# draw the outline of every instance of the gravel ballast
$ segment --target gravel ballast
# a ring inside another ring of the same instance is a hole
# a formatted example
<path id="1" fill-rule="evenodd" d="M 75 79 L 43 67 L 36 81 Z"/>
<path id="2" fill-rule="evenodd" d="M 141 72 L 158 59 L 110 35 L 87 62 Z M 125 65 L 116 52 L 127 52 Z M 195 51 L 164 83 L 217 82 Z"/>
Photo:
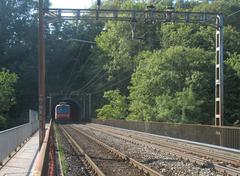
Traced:
<path id="1" fill-rule="evenodd" d="M 86 125 L 78 125 L 79 129 L 80 128 L 89 134 L 98 138 L 98 139 L 119 150 L 130 157 L 131 157 L 149 166 L 153 169 L 163 174 L 164 175 L 182 175 L 186 176 L 186 175 L 190 176 L 194 175 L 207 176 L 218 176 L 223 174 L 218 173 L 212 168 L 211 167 L 206 165 L 204 166 L 200 166 L 190 162 L 183 159 L 181 159 L 169 153 L 166 153 L 162 151 L 155 151 L 155 150 L 142 145 L 137 145 L 112 136 L 86 127 L 88 126 Z"/>
<path id="2" fill-rule="evenodd" d="M 94 175 L 91 170 L 85 168 L 85 166 L 83 162 L 80 158 L 81 156 L 78 155 L 74 150 L 66 139 L 64 135 L 62 134 L 61 130 L 58 129 L 58 133 L 60 137 L 60 141 L 58 141 L 58 144 L 62 147 L 65 158 L 64 157 L 65 161 L 64 161 L 66 164 L 66 171 L 65 175 L 70 176 L 78 175 L 85 176 L 90 176 Z"/>

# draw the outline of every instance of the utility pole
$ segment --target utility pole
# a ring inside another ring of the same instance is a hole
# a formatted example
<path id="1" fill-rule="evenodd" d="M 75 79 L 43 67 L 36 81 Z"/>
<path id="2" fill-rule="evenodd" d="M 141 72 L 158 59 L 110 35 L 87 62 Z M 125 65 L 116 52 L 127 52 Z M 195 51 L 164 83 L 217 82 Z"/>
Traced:
<path id="1" fill-rule="evenodd" d="M 46 97 L 49 99 L 49 115 L 48 113 L 50 119 L 51 117 L 51 111 L 52 103 L 52 99 L 51 95 Z"/>
<path id="2" fill-rule="evenodd" d="M 83 117 L 85 121 L 86 119 L 86 102 L 85 99 L 86 101 L 85 95 L 84 93 L 83 96 Z"/>
<path id="3" fill-rule="evenodd" d="M 44 21 L 43 0 L 39 0 L 39 42 L 39 64 L 38 69 L 39 67 L 39 83 L 38 87 L 39 93 L 39 151 L 41 147 L 44 140 L 45 134 L 45 118 L 46 114 L 45 103 L 46 100 L 45 95 L 45 57 L 44 38 Z"/>
<path id="4" fill-rule="evenodd" d="M 89 117 L 91 120 L 91 93 L 87 94 L 89 95 Z"/>

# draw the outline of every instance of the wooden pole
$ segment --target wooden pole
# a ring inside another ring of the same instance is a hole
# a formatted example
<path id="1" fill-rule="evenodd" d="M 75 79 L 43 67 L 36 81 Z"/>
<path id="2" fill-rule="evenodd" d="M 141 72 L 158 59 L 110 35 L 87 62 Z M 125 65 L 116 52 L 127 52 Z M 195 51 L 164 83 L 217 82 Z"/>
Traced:
<path id="1" fill-rule="evenodd" d="M 45 104 L 46 100 L 45 95 L 45 56 L 44 37 L 44 19 L 43 4 L 43 0 L 39 0 L 39 83 L 38 87 L 39 91 L 39 151 L 41 147 L 45 136 L 45 123 L 46 109 Z"/>

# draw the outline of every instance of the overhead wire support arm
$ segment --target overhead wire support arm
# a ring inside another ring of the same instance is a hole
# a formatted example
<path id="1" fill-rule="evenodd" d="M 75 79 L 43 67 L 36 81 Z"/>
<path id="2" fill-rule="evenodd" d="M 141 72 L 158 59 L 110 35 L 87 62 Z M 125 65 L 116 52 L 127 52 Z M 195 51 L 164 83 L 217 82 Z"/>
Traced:
<path id="1" fill-rule="evenodd" d="M 154 9 L 152 10 L 146 9 L 148 10 L 131 10 L 109 9 L 56 9 L 53 8 L 49 9 L 44 9 L 45 13 L 46 14 L 51 18 L 59 18 L 65 20 L 106 20 L 128 21 L 145 22 L 151 21 L 166 22 L 189 23 L 215 24 L 215 20 L 217 15 L 217 13 L 194 12 L 188 12 L 166 11 L 159 11 Z"/>

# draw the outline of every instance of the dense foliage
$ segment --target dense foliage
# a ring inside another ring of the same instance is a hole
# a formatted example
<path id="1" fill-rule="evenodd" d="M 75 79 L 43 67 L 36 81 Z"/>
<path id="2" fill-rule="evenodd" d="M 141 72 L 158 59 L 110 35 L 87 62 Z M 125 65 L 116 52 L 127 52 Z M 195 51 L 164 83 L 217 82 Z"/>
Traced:
<path id="1" fill-rule="evenodd" d="M 15 87 L 14 87 L 18 77 L 17 76 L 16 74 L 12 73 L 8 72 L 10 71 L 2 70 L 4 71 L 0 71 L 0 109 L 0 130 L 6 128 L 7 124 L 8 117 L 8 113 L 12 105 L 16 104 L 15 99 L 15 94 L 14 96 L 15 91 Z"/>
<path id="2" fill-rule="evenodd" d="M 215 75 L 212 71 L 214 68 L 213 59 L 213 54 L 198 48 L 189 48 L 180 46 L 176 46 L 165 50 L 143 53 L 141 55 L 142 59 L 132 77 L 130 89 L 130 108 L 131 113 L 129 118 L 134 119 L 138 119 L 156 121 L 190 122 L 205 122 L 210 119 L 210 110 L 212 110 L 214 95 L 212 87 L 213 87 L 212 79 Z M 208 109 L 208 113 L 204 112 Z"/>
<path id="3" fill-rule="evenodd" d="M 62 97 L 70 97 L 79 102 L 81 107 L 85 107 L 84 101 L 91 93 L 92 101 L 92 115 L 107 119 L 111 118 L 118 119 L 129 119 L 149 121 L 161 121 L 191 123 L 203 123 L 212 124 L 214 120 L 214 95 L 215 29 L 210 26 L 203 26 L 196 24 L 159 23 L 141 23 L 131 24 L 127 22 L 75 21 L 66 21 L 50 20 L 46 17 L 45 31 L 46 47 L 46 71 L 47 95 L 54 93 L 53 102 Z M 0 2 L 0 67 L 5 68 L 17 74 L 19 78 L 16 87 L 16 103 L 12 108 L 7 110 L 9 115 L 7 122 L 8 127 L 27 121 L 25 112 L 30 108 L 37 109 L 38 100 L 37 93 L 37 65 L 38 61 L 37 38 L 37 29 L 38 25 L 37 14 L 38 3 L 33 0 L 5 0 Z M 156 0 L 151 3 L 157 10 L 166 10 L 167 7 L 172 6 L 178 11 L 195 11 L 224 13 L 224 58 L 225 62 L 224 77 L 224 102 L 225 124 L 236 124 L 240 118 L 240 106 L 239 102 L 240 96 L 240 25 L 239 21 L 240 13 L 236 13 L 239 9 L 240 0 L 215 0 L 201 1 L 193 0 L 189 1 L 179 0 Z M 150 5 L 148 0 L 130 0 L 120 1 L 105 0 L 101 8 L 138 9 L 145 9 Z M 50 5 L 49 1 L 45 0 L 45 8 Z"/>
<path id="4" fill-rule="evenodd" d="M 127 116 L 127 110 L 126 97 L 121 95 L 119 90 L 111 90 L 105 92 L 103 97 L 107 99 L 109 103 L 110 104 L 105 105 L 100 109 L 97 110 L 98 114 L 98 118 L 99 117 L 103 119 L 125 119 Z"/>

